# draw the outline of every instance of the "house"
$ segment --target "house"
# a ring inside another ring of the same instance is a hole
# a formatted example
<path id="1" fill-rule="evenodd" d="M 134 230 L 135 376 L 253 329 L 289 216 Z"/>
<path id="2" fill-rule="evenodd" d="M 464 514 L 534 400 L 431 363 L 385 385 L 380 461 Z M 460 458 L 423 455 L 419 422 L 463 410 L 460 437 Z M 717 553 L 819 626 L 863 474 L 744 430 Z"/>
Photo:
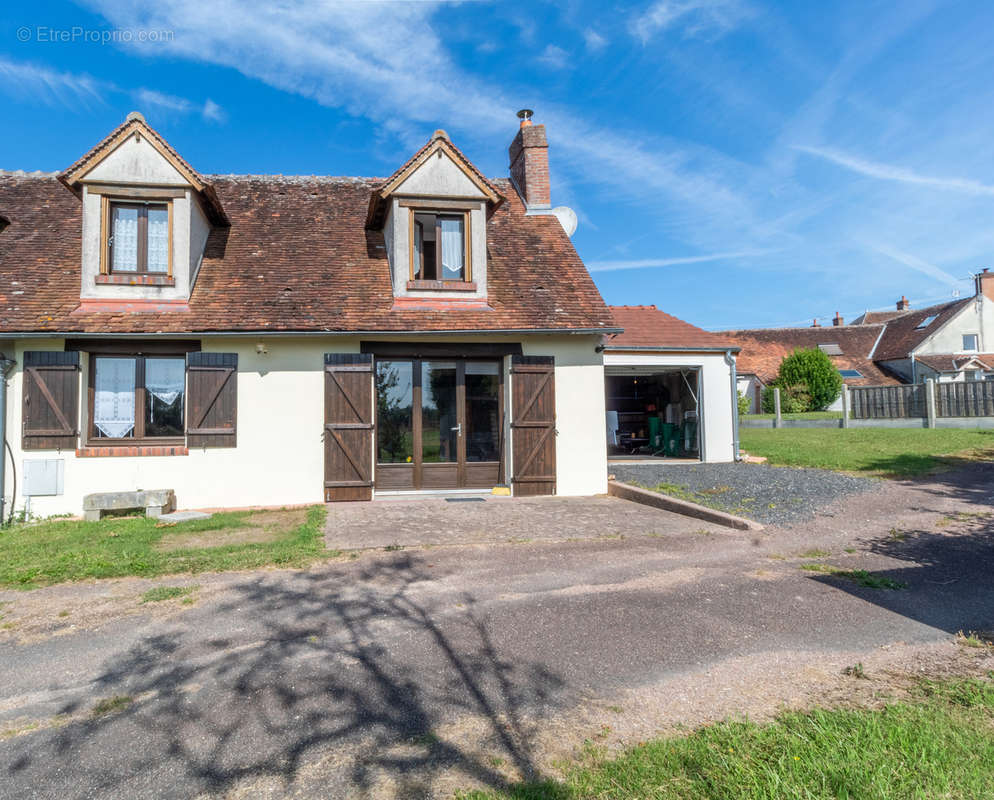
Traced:
<path id="1" fill-rule="evenodd" d="M 509 149 L 510 177 L 487 179 L 441 130 L 386 179 L 200 174 L 136 112 L 62 174 L 0 173 L 0 353 L 8 376 L 4 425 L 13 458 L 4 458 L 2 495 L 23 494 L 26 469 L 35 514 L 79 513 L 87 493 L 171 488 L 181 507 L 240 507 L 371 499 L 376 492 L 485 491 L 506 482 L 516 495 L 589 495 L 607 491 L 603 336 L 621 332 L 562 227 L 571 214 L 551 207 L 546 132 L 525 114 Z"/>
<path id="2" fill-rule="evenodd" d="M 985 269 L 974 277 L 974 295 L 918 310 L 906 308 L 903 313 L 887 322 L 874 356 L 879 365 L 906 383 L 919 383 L 927 379 L 948 382 L 994 379 L 994 274 Z"/>
<path id="3" fill-rule="evenodd" d="M 848 324 L 837 313 L 830 328 L 816 324 L 807 328 L 781 328 L 725 331 L 721 333 L 741 347 L 738 363 L 739 391 L 749 398 L 751 411 L 759 411 L 762 390 L 776 378 L 781 360 L 796 349 L 817 347 L 825 351 L 839 369 L 845 384 L 851 386 L 918 383 L 930 378 L 941 382 L 994 379 L 994 274 L 985 269 L 975 276 L 975 290 L 972 296 L 914 310 L 903 295 L 893 311 L 867 311 Z M 837 400 L 833 408 L 842 407 Z"/>
<path id="4" fill-rule="evenodd" d="M 777 378 L 781 361 L 797 349 L 822 349 L 839 370 L 844 382 L 849 386 L 898 384 L 899 380 L 879 368 L 872 358 L 874 348 L 883 330 L 882 324 L 797 328 L 780 328 L 725 331 L 721 333 L 742 349 L 737 359 L 738 377 L 738 391 L 750 401 L 749 413 L 759 413 L 762 407 L 762 391 Z"/>
<path id="5" fill-rule="evenodd" d="M 733 461 L 737 455 L 736 345 L 724 337 L 705 331 L 660 310 L 654 305 L 610 306 L 614 322 L 623 332 L 608 336 L 603 344 L 609 459 L 620 460 L 654 454 L 716 462 Z"/>

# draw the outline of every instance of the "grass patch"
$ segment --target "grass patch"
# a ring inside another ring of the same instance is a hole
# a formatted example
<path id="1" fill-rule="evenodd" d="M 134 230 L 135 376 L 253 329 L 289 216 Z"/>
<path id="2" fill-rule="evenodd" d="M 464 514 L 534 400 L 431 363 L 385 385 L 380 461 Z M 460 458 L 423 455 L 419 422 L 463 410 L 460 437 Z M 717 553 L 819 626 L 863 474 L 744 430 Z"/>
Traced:
<path id="1" fill-rule="evenodd" d="M 821 549 L 814 548 L 806 551 L 800 554 L 801 557 L 806 558 L 823 558 L 829 556 L 831 552 Z"/>
<path id="2" fill-rule="evenodd" d="M 817 411 L 815 412 L 783 413 L 780 417 L 785 420 L 815 420 L 842 419 L 842 411 Z M 741 420 L 771 420 L 775 418 L 775 414 L 771 413 L 743 414 Z"/>
<path id="3" fill-rule="evenodd" d="M 567 766 L 562 780 L 515 784 L 503 790 L 471 792 L 457 795 L 464 800 L 583 800 L 706 800 L 712 798 L 740 798 L 747 800 L 778 798 L 888 800 L 892 798 L 946 798 L 950 800 L 990 797 L 994 779 L 994 681 L 989 678 L 919 685 L 908 700 L 877 709 L 839 709 L 784 713 L 773 722 L 761 725 L 746 721 L 729 721 L 703 727 L 687 736 L 656 739 L 631 748 L 616 758 L 607 759 L 590 750 L 585 763 Z"/>
<path id="4" fill-rule="evenodd" d="M 271 511 L 242 511 L 217 513 L 208 519 L 192 521 L 166 526 L 144 516 L 90 522 L 60 519 L 9 527 L 0 532 L 0 586 L 26 589 L 73 580 L 130 576 L 150 577 L 160 575 L 248 569 L 271 565 L 301 567 L 339 553 L 325 549 L 323 537 L 325 506 L 315 506 L 307 509 L 303 517 L 277 516 Z M 225 532 L 253 527 L 267 528 L 267 541 L 229 541 Z M 162 547 L 163 540 L 189 541 L 194 536 L 199 546 Z"/>
<path id="5" fill-rule="evenodd" d="M 688 486 L 663 482 L 653 486 L 635 483 L 635 485 L 673 497 L 717 510 L 739 515 L 747 515 L 751 512 L 747 504 L 753 502 L 753 498 L 746 498 L 738 505 L 722 500 L 723 495 L 731 491 L 731 487 L 722 486 L 694 491 Z"/>
<path id="6" fill-rule="evenodd" d="M 182 587 L 178 586 L 163 586 L 161 587 L 155 587 L 145 592 L 141 597 L 141 603 L 147 603 L 160 602 L 186 596 L 191 594 L 199 588 L 199 586 Z"/>
<path id="7" fill-rule="evenodd" d="M 820 563 L 809 563 L 800 565 L 802 570 L 824 574 L 848 580 L 866 588 L 895 590 L 906 589 L 908 584 L 862 570 L 847 570 L 831 565 Z"/>
<path id="8" fill-rule="evenodd" d="M 130 696 L 122 695 L 118 695 L 100 700 L 94 707 L 91 714 L 95 717 L 104 716 L 113 713 L 119 712 L 131 706 L 134 701 Z"/>
<path id="9" fill-rule="evenodd" d="M 741 447 L 752 455 L 765 456 L 771 465 L 821 468 L 889 478 L 908 478 L 922 475 L 943 467 L 953 466 L 963 458 L 994 457 L 994 431 L 946 429 L 775 429 L 741 428 L 740 435 Z"/>

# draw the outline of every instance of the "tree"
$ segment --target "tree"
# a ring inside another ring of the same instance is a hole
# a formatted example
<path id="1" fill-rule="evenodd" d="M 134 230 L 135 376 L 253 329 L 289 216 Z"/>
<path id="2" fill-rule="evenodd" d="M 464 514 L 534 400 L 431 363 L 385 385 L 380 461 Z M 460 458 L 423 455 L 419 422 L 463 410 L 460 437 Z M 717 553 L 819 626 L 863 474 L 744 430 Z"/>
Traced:
<path id="1" fill-rule="evenodd" d="M 835 401 L 841 392 L 843 381 L 838 370 L 826 354 L 818 348 L 796 350 L 782 361 L 775 384 L 784 393 L 805 406 L 804 411 L 822 411 Z"/>

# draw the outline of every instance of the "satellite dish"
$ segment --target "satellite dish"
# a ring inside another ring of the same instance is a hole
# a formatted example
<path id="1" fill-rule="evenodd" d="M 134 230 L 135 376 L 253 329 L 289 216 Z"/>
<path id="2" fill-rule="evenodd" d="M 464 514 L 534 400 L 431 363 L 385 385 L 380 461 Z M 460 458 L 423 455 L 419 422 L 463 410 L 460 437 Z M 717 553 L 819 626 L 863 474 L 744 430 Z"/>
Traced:
<path id="1" fill-rule="evenodd" d="M 567 235 L 571 237 L 576 231 L 578 224 L 578 219 L 576 214 L 573 210 L 566 206 L 559 206 L 551 210 L 552 215 L 556 217 L 562 226 Z"/>

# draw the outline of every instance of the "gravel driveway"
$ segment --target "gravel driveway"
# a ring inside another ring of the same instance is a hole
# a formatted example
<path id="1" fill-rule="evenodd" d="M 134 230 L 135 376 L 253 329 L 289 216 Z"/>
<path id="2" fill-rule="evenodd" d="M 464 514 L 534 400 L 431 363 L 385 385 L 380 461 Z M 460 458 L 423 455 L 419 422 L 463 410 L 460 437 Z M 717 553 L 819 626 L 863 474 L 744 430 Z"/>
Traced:
<path id="1" fill-rule="evenodd" d="M 794 468 L 742 463 L 724 464 L 611 464 L 610 471 L 618 480 L 652 488 L 664 483 L 676 488 L 668 493 L 771 525 L 788 525 L 811 518 L 820 509 L 845 496 L 863 492 L 880 486 L 879 480 L 853 477 L 826 470 Z"/>

